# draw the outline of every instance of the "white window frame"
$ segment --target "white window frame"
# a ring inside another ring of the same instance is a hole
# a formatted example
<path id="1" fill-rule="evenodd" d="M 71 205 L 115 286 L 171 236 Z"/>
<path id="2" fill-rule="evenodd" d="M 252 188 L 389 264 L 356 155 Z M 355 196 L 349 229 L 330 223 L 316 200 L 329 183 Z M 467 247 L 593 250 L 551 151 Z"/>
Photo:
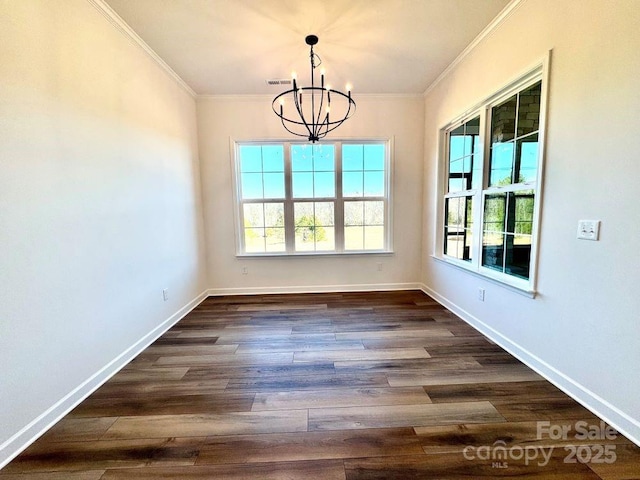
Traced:
<path id="1" fill-rule="evenodd" d="M 478 103 L 439 130 L 439 151 L 437 201 L 433 257 L 445 263 L 494 282 L 533 298 L 536 293 L 542 197 L 542 187 L 544 175 L 545 139 L 550 55 L 548 54 L 534 66 L 503 87 L 496 93 Z M 490 123 L 491 109 L 510 97 L 534 84 L 541 80 L 541 91 L 538 142 L 537 176 L 534 182 L 488 187 L 489 178 L 490 142 Z M 525 279 L 497 271 L 482 265 L 482 240 L 485 197 L 494 193 L 503 193 L 533 189 L 535 197 L 532 228 L 529 278 Z M 480 150 L 482 154 L 482 184 L 479 188 L 458 192 L 448 193 L 449 143 L 449 132 L 478 116 L 480 117 Z M 470 195 L 473 199 L 472 254 L 471 262 L 444 255 L 445 198 Z"/>
<path id="2" fill-rule="evenodd" d="M 292 177 L 291 146 L 306 143 L 294 140 L 273 139 L 259 140 L 244 140 L 230 139 L 230 153 L 232 174 L 236 252 L 236 257 L 269 257 L 355 255 L 384 255 L 393 254 L 392 193 L 393 153 L 393 138 L 360 138 L 334 139 L 318 143 L 334 145 L 335 176 L 335 197 L 327 198 L 294 198 L 292 190 Z M 285 217 L 285 238 L 286 252 L 245 252 L 245 245 L 241 185 L 240 145 L 283 145 L 284 151 L 285 199 L 256 199 L 251 203 L 284 203 Z M 381 197 L 342 197 L 342 148 L 343 144 L 383 144 L 385 148 L 385 176 L 384 181 L 385 195 Z M 295 238 L 294 203 L 307 201 L 322 202 L 330 201 L 335 203 L 334 215 L 335 235 L 335 250 L 327 251 L 295 251 Z M 345 201 L 384 201 L 384 248 L 375 250 L 344 250 L 344 205 Z"/>

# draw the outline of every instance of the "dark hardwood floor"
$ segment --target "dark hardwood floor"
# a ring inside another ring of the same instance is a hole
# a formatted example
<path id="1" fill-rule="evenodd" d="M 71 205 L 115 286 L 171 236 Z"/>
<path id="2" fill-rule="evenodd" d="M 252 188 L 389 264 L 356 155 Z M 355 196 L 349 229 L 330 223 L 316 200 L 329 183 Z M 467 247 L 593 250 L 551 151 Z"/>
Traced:
<path id="1" fill-rule="evenodd" d="M 576 439 L 577 427 L 600 428 L 599 419 L 420 291 L 254 296 L 209 298 L 193 311 L 0 472 L 0 479 L 114 480 L 119 479 L 308 479 L 318 480 L 530 478 L 541 479 L 640 479 L 640 450 L 620 434 L 608 439 Z M 566 428 L 566 438 L 548 433 Z"/>

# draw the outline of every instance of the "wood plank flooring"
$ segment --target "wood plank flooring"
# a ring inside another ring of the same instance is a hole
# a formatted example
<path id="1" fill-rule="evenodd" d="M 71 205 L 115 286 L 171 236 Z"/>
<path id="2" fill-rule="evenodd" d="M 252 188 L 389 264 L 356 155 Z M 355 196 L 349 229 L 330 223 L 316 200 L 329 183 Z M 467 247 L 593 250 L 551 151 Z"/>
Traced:
<path id="1" fill-rule="evenodd" d="M 640 479 L 640 449 L 620 434 L 611 439 L 575 439 L 576 421 L 599 427 L 599 419 L 420 291 L 310 294 L 208 298 L 188 315 L 0 472 L 0 480 L 239 479 L 275 480 L 312 478 L 318 480 L 530 478 L 535 479 Z M 540 422 L 570 432 L 560 439 L 539 431 Z M 604 450 L 615 455 L 615 461 L 602 462 Z"/>

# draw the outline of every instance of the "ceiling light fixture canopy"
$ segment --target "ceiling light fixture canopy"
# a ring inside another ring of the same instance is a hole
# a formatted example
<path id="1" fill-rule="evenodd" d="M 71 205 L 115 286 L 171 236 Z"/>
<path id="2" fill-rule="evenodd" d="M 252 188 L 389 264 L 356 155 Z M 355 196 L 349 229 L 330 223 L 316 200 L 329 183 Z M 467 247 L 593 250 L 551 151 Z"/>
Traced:
<path id="1" fill-rule="evenodd" d="M 314 47 L 318 42 L 318 36 L 309 34 L 305 39 L 306 44 L 310 46 L 311 86 L 298 87 L 296 75 L 293 74 L 293 88 L 283 92 L 273 99 L 272 108 L 275 114 L 279 117 L 284 128 L 293 135 L 305 137 L 313 144 L 338 127 L 355 113 L 356 104 L 351 95 L 351 85 L 346 86 L 347 94 L 331 88 L 325 84 L 324 71 L 321 71 L 320 86 L 316 86 L 315 79 L 315 69 L 319 67 L 322 62 L 319 56 L 314 53 Z"/>

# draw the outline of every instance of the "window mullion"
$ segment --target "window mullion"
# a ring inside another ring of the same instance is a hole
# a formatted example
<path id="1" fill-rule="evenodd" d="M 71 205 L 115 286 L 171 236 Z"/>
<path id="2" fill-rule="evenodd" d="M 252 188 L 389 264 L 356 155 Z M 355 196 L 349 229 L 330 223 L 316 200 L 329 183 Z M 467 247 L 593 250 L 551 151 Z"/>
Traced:
<path id="1" fill-rule="evenodd" d="M 293 200 L 292 185 L 292 174 L 291 151 L 291 144 L 287 142 L 283 144 L 284 156 L 285 182 L 285 197 L 284 204 L 285 226 L 285 244 L 287 253 L 293 253 L 295 250 L 295 224 Z"/>
<path id="2" fill-rule="evenodd" d="M 337 252 L 344 252 L 344 202 L 343 191 L 342 168 L 342 143 L 337 141 L 334 145 L 334 162 L 335 160 L 334 168 L 336 177 L 335 180 L 335 186 L 336 190 L 334 208 L 334 220 L 335 248 Z"/>

